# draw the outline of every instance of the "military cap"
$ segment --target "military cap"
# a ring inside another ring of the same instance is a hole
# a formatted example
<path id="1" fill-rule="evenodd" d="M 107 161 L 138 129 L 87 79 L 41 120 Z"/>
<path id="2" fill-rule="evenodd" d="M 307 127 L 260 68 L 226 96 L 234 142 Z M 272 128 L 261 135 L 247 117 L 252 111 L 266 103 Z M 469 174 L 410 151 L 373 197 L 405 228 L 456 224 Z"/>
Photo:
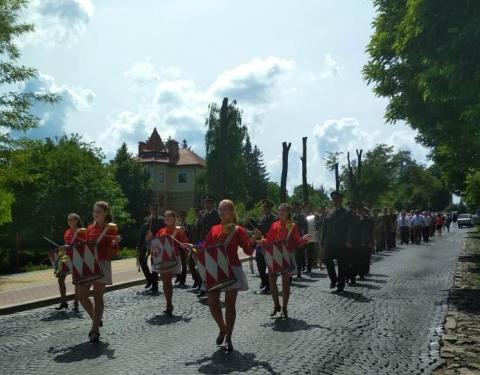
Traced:
<path id="1" fill-rule="evenodd" d="M 214 201 L 214 199 L 212 195 L 210 194 L 205 194 L 203 197 L 203 201 Z"/>
<path id="2" fill-rule="evenodd" d="M 334 192 L 331 192 L 330 196 L 333 200 L 336 196 L 337 197 L 343 198 L 344 196 L 343 194 L 337 191 L 332 191 Z"/>
<path id="3" fill-rule="evenodd" d="M 266 205 L 270 207 L 273 207 L 274 205 L 274 204 L 271 200 L 266 198 L 267 199 L 262 199 L 261 203 L 262 205 Z"/>

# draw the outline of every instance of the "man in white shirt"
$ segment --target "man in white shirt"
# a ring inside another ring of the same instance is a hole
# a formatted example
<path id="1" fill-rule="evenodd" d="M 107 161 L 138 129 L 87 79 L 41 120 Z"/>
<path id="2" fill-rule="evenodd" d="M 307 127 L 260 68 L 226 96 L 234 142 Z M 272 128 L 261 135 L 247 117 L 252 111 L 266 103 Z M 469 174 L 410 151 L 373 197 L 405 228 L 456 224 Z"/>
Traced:
<path id="1" fill-rule="evenodd" d="M 421 241 L 422 231 L 424 224 L 424 219 L 422 215 L 421 216 L 420 211 L 416 211 L 414 216 L 412 217 L 411 222 L 411 228 L 413 232 L 414 243 L 418 245 L 419 245 Z"/>
<path id="2" fill-rule="evenodd" d="M 397 219 L 397 224 L 399 228 L 400 234 L 400 245 L 404 244 L 408 245 L 410 232 L 411 218 L 407 216 L 406 210 L 404 209 L 403 209 Z"/>

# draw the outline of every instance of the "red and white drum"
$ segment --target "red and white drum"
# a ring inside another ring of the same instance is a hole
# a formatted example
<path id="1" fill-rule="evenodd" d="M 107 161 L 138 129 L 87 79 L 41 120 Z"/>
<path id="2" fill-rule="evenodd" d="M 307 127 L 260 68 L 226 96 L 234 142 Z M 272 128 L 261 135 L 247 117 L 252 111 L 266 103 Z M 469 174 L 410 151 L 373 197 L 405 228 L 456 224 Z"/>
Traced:
<path id="1" fill-rule="evenodd" d="M 285 242 L 279 241 L 271 244 L 267 244 L 263 246 L 264 254 L 269 274 L 279 275 L 284 273 L 291 272 L 294 267 L 292 263 L 292 258 L 291 254 L 286 245 Z"/>
<path id="2" fill-rule="evenodd" d="M 216 247 L 211 247 L 199 250 L 195 253 L 197 262 L 196 263 L 198 271 L 205 285 L 206 292 L 221 290 L 237 282 L 236 278 L 227 256 L 226 251 L 223 246 L 218 246 Z"/>
<path id="3" fill-rule="evenodd" d="M 84 242 L 77 242 L 74 246 L 70 246 L 67 250 L 67 254 L 71 261 L 71 265 L 72 279 L 74 284 L 79 284 L 88 283 L 100 279 L 104 276 L 99 263 L 95 244 Z"/>
<path id="4" fill-rule="evenodd" d="M 153 262 L 153 270 L 156 272 L 173 272 L 176 268 L 179 263 L 179 257 L 180 255 L 175 245 L 174 240 L 169 237 L 155 237 L 150 243 L 150 247 L 151 255 Z"/>
<path id="5" fill-rule="evenodd" d="M 57 276 L 65 276 L 71 273 L 71 263 L 70 258 L 67 256 L 65 247 L 59 247 L 58 249 L 49 251 L 48 256 L 55 274 Z"/>

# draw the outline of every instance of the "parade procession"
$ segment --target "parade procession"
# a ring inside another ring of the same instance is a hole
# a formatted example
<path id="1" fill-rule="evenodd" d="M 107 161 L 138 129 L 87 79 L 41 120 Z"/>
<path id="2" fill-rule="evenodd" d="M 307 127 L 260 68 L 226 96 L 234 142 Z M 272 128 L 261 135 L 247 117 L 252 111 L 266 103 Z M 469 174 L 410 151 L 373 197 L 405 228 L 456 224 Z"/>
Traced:
<path id="1" fill-rule="evenodd" d="M 141 0 L 0 0 L 0 375 L 115 374 L 385 375 L 389 374 L 480 375 L 480 0 L 262 0 Z"/>
<path id="2" fill-rule="evenodd" d="M 260 280 L 259 290 L 261 294 L 271 295 L 273 304 L 269 317 L 289 318 L 288 307 L 291 285 L 305 274 L 325 269 L 335 293 L 343 293 L 346 286 L 355 286 L 357 280 L 363 280 L 370 275 L 371 256 L 382 251 L 397 249 L 398 237 L 401 245 L 418 244 L 450 230 L 450 223 L 457 220 L 449 214 L 413 211 L 398 213 L 389 208 L 372 210 L 359 203 L 350 202 L 344 207 L 344 195 L 335 191 L 331 193 L 332 207 L 313 211 L 310 204 L 304 205 L 297 214 L 291 205 L 282 202 L 277 209 L 272 201 L 265 198 L 260 203 L 264 215 L 258 218 L 250 217 L 244 227 L 237 221 L 234 202 L 223 198 L 216 207 L 213 195 L 207 194 L 203 197 L 203 206 L 193 224 L 182 224 L 176 212 L 169 209 L 160 214 L 158 203 L 150 203 L 150 212 L 139 232 L 138 248 L 138 263 L 145 277 L 145 293 L 159 296 L 158 284 L 161 280 L 165 300 L 163 313 L 172 317 L 174 309 L 174 291 L 172 279 L 176 277 L 175 284 L 186 287 L 188 273 L 191 277 L 192 287 L 200 298 L 206 298 L 210 313 L 218 328 L 218 335 L 215 340 L 216 345 L 223 346 L 227 352 L 233 351 L 232 337 L 236 320 L 236 302 L 238 292 L 249 290 L 249 285 L 239 257 L 240 248 L 248 256 L 254 253 Z M 93 223 L 86 228 L 79 228 L 82 222 L 77 214 L 72 213 L 67 216 L 68 229 L 64 232 L 65 244 L 51 251 L 52 266 L 58 279 L 62 301 L 57 310 L 69 308 L 65 297 L 65 276 L 70 273 L 75 287 L 74 310 L 78 310 L 78 300 L 93 322 L 88 336 L 90 342 L 98 342 L 103 321 L 105 285 L 112 285 L 111 259 L 117 254 L 121 238 L 107 202 L 96 202 L 93 209 Z M 222 312 L 220 295 L 224 292 L 225 317 Z M 89 288 L 93 285 L 93 303 L 88 296 Z M 278 285 L 279 275 L 282 300 L 280 304 Z M 300 207 L 296 201 L 293 207 Z"/>

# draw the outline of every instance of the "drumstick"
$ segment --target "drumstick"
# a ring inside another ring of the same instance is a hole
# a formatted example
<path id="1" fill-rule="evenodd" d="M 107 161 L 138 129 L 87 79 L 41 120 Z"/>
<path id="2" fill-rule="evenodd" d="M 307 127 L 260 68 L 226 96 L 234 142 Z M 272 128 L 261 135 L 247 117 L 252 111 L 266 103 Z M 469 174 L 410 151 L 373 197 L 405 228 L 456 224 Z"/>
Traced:
<path id="1" fill-rule="evenodd" d="M 181 246 L 184 244 L 182 243 L 175 238 L 176 237 L 170 236 L 168 236 L 172 239 L 178 244 Z M 198 251 L 194 248 L 190 249 L 187 249 L 187 250 L 192 252 L 195 253 Z"/>
<path id="2" fill-rule="evenodd" d="M 55 242 L 44 236 L 43 239 L 54 245 L 54 246 L 58 248 L 61 246 L 55 243 Z"/>

